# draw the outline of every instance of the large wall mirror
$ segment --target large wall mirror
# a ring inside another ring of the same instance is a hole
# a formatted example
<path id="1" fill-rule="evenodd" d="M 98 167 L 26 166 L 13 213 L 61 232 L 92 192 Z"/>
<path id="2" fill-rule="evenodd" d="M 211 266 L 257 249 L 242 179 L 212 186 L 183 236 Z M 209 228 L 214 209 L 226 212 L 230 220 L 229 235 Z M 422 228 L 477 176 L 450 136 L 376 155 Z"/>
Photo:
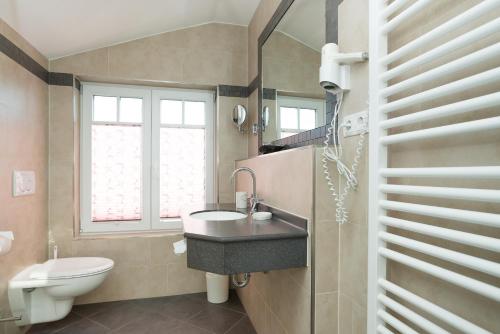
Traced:
<path id="1" fill-rule="evenodd" d="M 302 132 L 311 130 L 325 125 L 327 121 L 325 94 L 319 83 L 319 71 L 321 60 L 321 49 L 325 42 L 325 0 L 295 0 L 283 2 L 274 17 L 274 29 L 263 33 L 259 42 L 259 67 L 261 83 L 260 106 L 261 113 L 260 117 L 261 121 L 259 144 L 281 144 L 287 142 L 285 138 L 296 136 Z"/>

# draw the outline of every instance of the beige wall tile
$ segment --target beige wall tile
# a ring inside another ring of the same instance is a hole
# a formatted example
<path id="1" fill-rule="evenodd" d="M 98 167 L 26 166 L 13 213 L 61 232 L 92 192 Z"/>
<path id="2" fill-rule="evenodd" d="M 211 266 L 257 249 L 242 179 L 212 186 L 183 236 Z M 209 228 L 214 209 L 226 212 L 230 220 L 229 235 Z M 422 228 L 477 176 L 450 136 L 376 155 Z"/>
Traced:
<path id="1" fill-rule="evenodd" d="M 7 288 L 8 280 L 27 266 L 45 261 L 47 257 L 47 220 L 48 136 L 47 132 L 48 116 L 48 89 L 47 84 L 4 55 L 0 53 L 0 149 L 2 153 L 0 160 L 0 192 L 0 230 L 14 231 L 15 237 L 11 252 L 2 256 L 0 268 L 0 314 L 10 314 L 7 297 Z M 13 170 L 34 170 L 36 178 L 36 191 L 34 195 L 12 198 L 12 174 Z M 29 54 L 36 58 L 35 50 L 20 36 L 0 20 L 0 32 Z M 1 324 L 0 330 L 9 333 L 16 333 L 14 326 Z"/>
<path id="2" fill-rule="evenodd" d="M 255 303 L 264 303 L 267 307 L 267 329 L 257 329 L 259 333 L 275 333 L 269 330 L 280 331 L 282 327 L 286 333 L 309 333 L 311 324 L 311 268 L 297 268 L 297 269 L 273 271 L 265 274 L 259 273 L 252 275 L 251 284 L 238 292 L 255 328 L 261 328 L 263 306 L 259 308 L 254 307 Z M 312 224 L 313 208 L 313 182 L 314 150 L 313 146 L 294 150 L 261 156 L 237 162 L 237 166 L 246 166 L 251 168 L 256 172 L 257 180 L 257 194 L 267 203 L 281 209 L 309 218 Z M 249 176 L 242 173 L 237 176 L 237 191 L 245 190 L 251 194 L 251 180 Z"/>
<path id="3" fill-rule="evenodd" d="M 24 38 L 4 21 L 0 17 L 0 33 L 13 43 L 24 52 L 32 58 L 39 64 L 46 69 L 48 69 L 48 59 L 43 55 Z"/>
<path id="4" fill-rule="evenodd" d="M 206 291 L 206 286 L 205 273 L 200 271 L 187 268 L 187 262 L 181 263 L 174 263 L 168 264 L 167 293 L 169 295 L 175 295 L 180 294 L 201 292 Z"/>
<path id="5" fill-rule="evenodd" d="M 67 72 L 84 76 L 97 77 L 103 80 L 148 80 L 196 85 L 216 85 L 221 84 L 246 85 L 248 68 L 247 61 L 247 28 L 233 25 L 211 23 L 200 26 L 169 32 L 116 45 L 53 60 L 50 65 L 52 71 Z M 199 56 L 202 49 L 203 56 Z"/>
<path id="6" fill-rule="evenodd" d="M 108 47 L 82 53 L 53 60 L 50 61 L 50 71 L 55 72 L 61 72 L 70 73 L 78 75 L 101 76 L 107 77 L 109 73 L 108 64 L 109 64 L 108 51 Z"/>
<path id="7" fill-rule="evenodd" d="M 320 334 L 334 334 L 338 333 L 338 299 L 339 297 L 338 292 L 332 292 L 330 293 L 324 293 L 316 294 L 315 317 L 315 333 Z"/>

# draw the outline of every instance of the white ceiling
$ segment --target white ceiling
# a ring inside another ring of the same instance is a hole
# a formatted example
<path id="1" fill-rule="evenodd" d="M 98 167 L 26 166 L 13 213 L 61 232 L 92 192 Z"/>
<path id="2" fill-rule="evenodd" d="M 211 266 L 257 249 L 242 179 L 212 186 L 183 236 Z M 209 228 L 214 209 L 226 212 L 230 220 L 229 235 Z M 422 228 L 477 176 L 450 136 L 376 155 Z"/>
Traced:
<path id="1" fill-rule="evenodd" d="M 276 29 L 300 41 L 304 44 L 318 51 L 320 51 L 325 42 L 326 29 L 325 14 L 326 9 L 325 4 L 325 0 L 295 0 L 278 25 Z"/>
<path id="2" fill-rule="evenodd" d="M 248 25 L 260 0 L 0 0 L 0 17 L 17 31 L 42 53 L 50 59 L 56 58 L 160 33 L 204 23 L 217 22 L 244 25 Z"/>

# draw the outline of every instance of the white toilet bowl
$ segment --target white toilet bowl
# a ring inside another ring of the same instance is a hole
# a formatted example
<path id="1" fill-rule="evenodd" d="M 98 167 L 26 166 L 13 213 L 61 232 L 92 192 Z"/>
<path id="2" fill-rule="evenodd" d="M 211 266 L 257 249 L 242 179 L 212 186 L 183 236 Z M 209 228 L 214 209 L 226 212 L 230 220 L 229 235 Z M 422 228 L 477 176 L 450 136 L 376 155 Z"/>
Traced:
<path id="1" fill-rule="evenodd" d="M 9 281 L 8 294 L 10 307 L 13 315 L 21 316 L 21 320 L 15 322 L 19 326 L 54 321 L 64 318 L 71 310 L 75 297 L 89 292 L 98 287 L 104 280 L 114 265 L 113 260 L 97 257 L 77 257 L 50 260 L 42 264 L 36 264 L 26 268 Z"/>

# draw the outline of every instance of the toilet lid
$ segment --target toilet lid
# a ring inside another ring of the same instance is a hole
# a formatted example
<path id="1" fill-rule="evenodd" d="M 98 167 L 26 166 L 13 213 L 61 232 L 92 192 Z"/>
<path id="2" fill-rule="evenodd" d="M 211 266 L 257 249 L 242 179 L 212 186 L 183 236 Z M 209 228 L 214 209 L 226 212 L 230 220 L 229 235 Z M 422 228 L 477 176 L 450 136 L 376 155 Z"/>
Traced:
<path id="1" fill-rule="evenodd" d="M 72 258 L 63 258 L 50 260 L 36 267 L 30 274 L 30 278 L 35 279 L 56 279 L 88 276 L 109 270 L 113 267 L 114 263 L 112 260 L 106 258 L 96 257 L 74 257 Z"/>

